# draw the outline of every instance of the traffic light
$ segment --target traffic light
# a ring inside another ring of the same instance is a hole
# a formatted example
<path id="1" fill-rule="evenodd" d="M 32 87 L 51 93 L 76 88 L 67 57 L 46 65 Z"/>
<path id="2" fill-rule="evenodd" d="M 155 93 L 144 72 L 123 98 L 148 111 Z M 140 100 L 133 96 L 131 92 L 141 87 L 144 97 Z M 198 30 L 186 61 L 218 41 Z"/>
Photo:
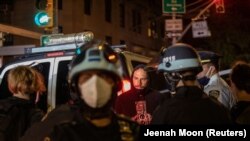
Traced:
<path id="1" fill-rule="evenodd" d="M 216 12 L 217 13 L 225 13 L 224 0 L 215 0 Z"/>
<path id="2" fill-rule="evenodd" d="M 34 18 L 35 24 L 39 27 L 43 27 L 48 28 L 53 27 L 53 17 L 54 19 L 53 12 L 54 8 L 52 7 L 54 7 L 53 2 L 53 0 L 36 0 L 35 5 L 37 9 L 37 11 Z"/>

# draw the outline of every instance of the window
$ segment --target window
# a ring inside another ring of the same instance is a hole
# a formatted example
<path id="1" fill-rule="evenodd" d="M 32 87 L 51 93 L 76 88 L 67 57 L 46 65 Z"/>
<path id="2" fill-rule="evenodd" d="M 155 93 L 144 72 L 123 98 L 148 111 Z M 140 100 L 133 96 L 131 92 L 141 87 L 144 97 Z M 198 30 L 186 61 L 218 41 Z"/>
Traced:
<path id="1" fill-rule="evenodd" d="M 5 46 L 9 46 L 13 45 L 14 41 L 14 38 L 12 34 L 5 34 L 4 37 L 3 45 Z"/>
<path id="2" fill-rule="evenodd" d="M 123 27 L 124 29 L 125 25 L 125 5 L 123 4 L 118 5 L 120 6 L 120 27 Z"/>
<path id="3" fill-rule="evenodd" d="M 134 68 L 139 65 L 144 64 L 142 65 L 146 65 L 146 63 L 132 60 L 131 63 L 133 67 Z"/>
<path id="4" fill-rule="evenodd" d="M 70 62 L 68 59 L 67 61 L 63 61 L 59 62 L 58 70 L 57 74 L 56 89 L 56 106 L 59 105 L 64 104 L 69 101 L 70 97 L 70 92 L 69 87 L 67 82 L 68 66 L 68 65 Z"/>
<path id="5" fill-rule="evenodd" d="M 46 88 L 48 88 L 48 83 L 50 63 L 46 62 L 47 63 L 41 63 L 35 66 L 32 67 L 34 68 L 42 74 L 44 78 Z M 47 101 L 47 93 L 48 89 L 46 92 L 41 95 L 38 104 L 37 102 L 37 106 L 41 109 L 46 112 L 48 107 L 46 106 L 48 106 Z"/>
<path id="6" fill-rule="evenodd" d="M 43 75 L 45 83 L 46 89 L 48 86 L 49 71 L 50 63 L 46 62 L 48 63 L 41 63 L 35 66 L 32 67 L 35 68 L 37 70 Z M 0 85 L 0 89 L 1 93 L 0 95 L 0 99 L 4 99 L 8 97 L 12 96 L 12 95 L 8 88 L 7 80 L 7 76 L 10 70 L 8 70 L 4 75 L 2 82 Z M 38 103 L 37 104 L 38 108 L 42 109 L 45 112 L 47 112 L 47 91 L 41 95 Z"/>
<path id="7" fill-rule="evenodd" d="M 63 28 L 60 24 L 58 27 L 58 33 L 63 33 Z"/>
<path id="8" fill-rule="evenodd" d="M 139 12 L 137 12 L 137 32 L 140 33 L 141 33 L 141 23 L 142 25 L 141 20 L 141 13 Z"/>
<path id="9" fill-rule="evenodd" d="M 107 43 L 112 44 L 112 37 L 110 36 L 106 36 L 105 39 Z"/>
<path id="10" fill-rule="evenodd" d="M 58 0 L 58 9 L 61 10 L 62 10 L 63 5 L 62 0 Z"/>
<path id="11" fill-rule="evenodd" d="M 84 13 L 87 15 L 91 15 L 91 14 L 92 0 L 84 0 Z"/>
<path id="12" fill-rule="evenodd" d="M 0 85 L 0 89 L 1 93 L 0 95 L 0 99 L 4 99 L 8 97 L 12 96 L 12 95 L 8 88 L 7 80 L 7 76 L 9 72 L 9 70 L 8 70 L 3 77 L 2 82 Z"/>
<path id="13" fill-rule="evenodd" d="M 112 1 L 110 0 L 105 0 L 105 19 L 107 22 L 111 22 L 112 6 Z"/>
<path id="14" fill-rule="evenodd" d="M 133 11 L 132 9 L 132 31 L 139 33 L 141 33 L 141 13 L 138 11 L 134 9 Z"/>
<path id="15" fill-rule="evenodd" d="M 137 28 L 136 21 L 136 11 L 134 10 L 132 10 L 132 31 L 136 32 L 136 26 Z"/>
<path id="16" fill-rule="evenodd" d="M 127 43 L 123 40 L 120 40 L 120 44 L 125 45 Z"/>

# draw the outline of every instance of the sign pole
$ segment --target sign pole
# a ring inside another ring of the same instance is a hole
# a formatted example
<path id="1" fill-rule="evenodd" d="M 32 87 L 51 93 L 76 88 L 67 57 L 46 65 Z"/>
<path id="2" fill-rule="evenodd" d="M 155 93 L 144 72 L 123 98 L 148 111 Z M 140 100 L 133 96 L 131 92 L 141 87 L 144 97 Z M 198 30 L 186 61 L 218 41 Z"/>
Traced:
<path id="1" fill-rule="evenodd" d="M 177 41 L 177 40 L 176 36 L 173 36 L 172 39 L 172 45 L 174 45 Z M 176 13 L 174 11 L 172 14 L 172 20 L 175 20 L 176 18 Z"/>
<path id="2" fill-rule="evenodd" d="M 192 25 L 192 24 L 194 21 L 199 19 L 202 14 L 206 12 L 207 8 L 208 9 L 216 3 L 216 2 L 217 1 L 213 0 L 210 4 L 201 11 L 200 12 L 195 18 L 193 18 L 186 28 L 184 30 L 181 35 L 178 39 L 178 43 L 182 38 L 185 34 L 186 34 L 188 30 Z"/>

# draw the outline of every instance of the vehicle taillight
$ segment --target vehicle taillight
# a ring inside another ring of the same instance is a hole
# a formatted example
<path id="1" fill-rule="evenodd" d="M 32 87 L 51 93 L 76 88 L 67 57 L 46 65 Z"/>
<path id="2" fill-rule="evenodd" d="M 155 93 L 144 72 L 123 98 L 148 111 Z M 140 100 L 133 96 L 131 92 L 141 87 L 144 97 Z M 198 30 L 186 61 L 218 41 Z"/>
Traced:
<path id="1" fill-rule="evenodd" d="M 130 90 L 131 88 L 131 84 L 129 80 L 122 80 L 122 89 L 118 92 L 118 96 L 119 95 Z"/>

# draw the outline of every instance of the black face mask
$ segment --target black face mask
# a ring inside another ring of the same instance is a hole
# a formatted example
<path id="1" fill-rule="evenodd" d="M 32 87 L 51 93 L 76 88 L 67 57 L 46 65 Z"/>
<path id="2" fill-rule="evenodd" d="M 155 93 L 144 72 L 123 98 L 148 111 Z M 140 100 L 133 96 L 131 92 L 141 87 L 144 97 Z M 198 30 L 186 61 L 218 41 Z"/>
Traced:
<path id="1" fill-rule="evenodd" d="M 170 87 L 170 92 L 171 94 L 175 94 L 176 92 L 176 87 L 178 83 L 182 78 L 182 75 L 179 73 L 171 73 L 173 74 L 168 73 L 164 73 L 165 80 L 166 80 Z"/>
<path id="2" fill-rule="evenodd" d="M 209 83 L 210 80 L 211 79 L 205 76 L 204 77 L 197 79 L 200 85 L 205 86 Z"/>

